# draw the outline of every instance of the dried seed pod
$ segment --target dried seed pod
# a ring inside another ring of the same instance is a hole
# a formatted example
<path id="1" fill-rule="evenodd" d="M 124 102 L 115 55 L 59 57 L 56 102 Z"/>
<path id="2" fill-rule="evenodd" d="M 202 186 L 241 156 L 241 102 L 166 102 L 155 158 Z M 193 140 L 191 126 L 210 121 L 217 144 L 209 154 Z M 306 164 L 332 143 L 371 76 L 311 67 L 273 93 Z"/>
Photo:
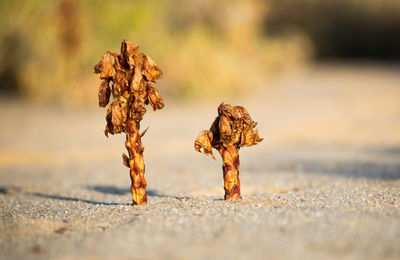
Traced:
<path id="1" fill-rule="evenodd" d="M 109 102 L 112 93 L 113 100 L 107 109 L 105 135 L 126 132 L 126 141 L 125 145 L 129 155 L 122 155 L 124 165 L 130 168 L 132 198 L 134 205 L 142 205 L 147 203 L 146 184 L 144 177 L 144 168 L 143 153 L 144 149 L 141 142 L 141 138 L 148 129 L 139 134 L 140 123 L 146 111 L 145 105 L 150 103 L 154 110 L 163 108 L 164 104 L 159 91 L 150 83 L 161 77 L 162 73 L 156 64 L 149 57 L 142 53 L 139 53 L 139 46 L 131 42 L 124 40 L 121 45 L 121 54 L 110 51 L 103 55 L 99 63 L 94 66 L 95 73 L 100 73 L 101 82 L 99 90 L 99 107 L 105 107 Z M 113 64 L 111 56 L 115 57 Z"/>
<path id="2" fill-rule="evenodd" d="M 239 156 L 238 152 L 241 147 L 255 145 L 263 140 L 259 135 L 258 131 L 253 128 L 258 124 L 253 121 L 245 108 L 241 106 L 233 106 L 222 103 L 218 108 L 218 116 L 211 125 L 210 130 L 203 130 L 196 139 L 194 145 L 196 151 L 209 155 L 215 158 L 212 152 L 212 148 L 216 149 L 220 154 L 223 160 L 223 173 L 224 181 L 225 199 L 237 199 L 241 198 L 240 190 L 239 167 Z"/>

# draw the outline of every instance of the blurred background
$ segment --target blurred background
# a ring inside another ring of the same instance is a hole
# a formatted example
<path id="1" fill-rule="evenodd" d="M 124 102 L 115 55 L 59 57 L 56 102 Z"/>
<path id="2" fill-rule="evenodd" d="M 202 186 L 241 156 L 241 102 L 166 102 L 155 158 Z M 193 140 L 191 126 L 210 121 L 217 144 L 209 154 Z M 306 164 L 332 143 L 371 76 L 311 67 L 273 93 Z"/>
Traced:
<path id="1" fill-rule="evenodd" d="M 163 70 L 165 76 L 159 85 L 162 94 L 176 100 L 201 99 L 220 93 L 227 97 L 244 93 L 257 87 L 268 88 L 269 82 L 283 71 L 305 67 L 311 63 L 334 60 L 344 60 L 396 62 L 400 60 L 400 2 L 396 0 L 331 0 L 327 1 L 309 0 L 285 1 L 263 0 L 224 0 L 220 1 L 204 0 L 147 1 L 51 0 L 36 1 L 32 0 L 5 0 L 0 2 L 0 87 L 1 95 L 13 95 L 46 102 L 86 106 L 96 104 L 98 79 L 93 73 L 93 67 L 106 50 L 119 50 L 121 39 L 127 39 L 140 45 L 141 49 L 156 61 Z"/>
<path id="2" fill-rule="evenodd" d="M 145 259 L 393 259 L 400 258 L 400 0 L 395 0 L 121 0 L 0 0 L 0 259 L 130 259 L 134 256 Z M 119 51 L 122 39 L 134 42 L 159 65 L 165 75 L 156 84 L 164 99 L 165 109 L 154 112 L 149 108 L 141 124 L 142 128 L 151 127 L 143 138 L 149 205 L 131 208 L 128 169 L 122 164 L 121 153 L 125 151 L 123 135 L 104 137 L 106 109 L 98 107 L 99 75 L 93 73 L 93 67 L 107 50 Z M 243 200 L 231 203 L 223 201 L 221 159 L 214 160 L 194 151 L 193 142 L 200 131 L 209 128 L 217 113 L 216 108 L 222 101 L 247 108 L 264 140 L 258 145 L 240 150 L 240 174 Z"/>

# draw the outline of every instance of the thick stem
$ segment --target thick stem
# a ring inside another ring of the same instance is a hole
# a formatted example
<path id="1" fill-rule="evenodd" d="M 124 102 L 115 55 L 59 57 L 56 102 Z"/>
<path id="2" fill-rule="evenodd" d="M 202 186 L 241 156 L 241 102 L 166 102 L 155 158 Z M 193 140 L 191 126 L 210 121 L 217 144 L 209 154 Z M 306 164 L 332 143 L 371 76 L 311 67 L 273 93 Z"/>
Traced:
<path id="1" fill-rule="evenodd" d="M 225 197 L 224 195 L 225 200 L 230 199 L 240 199 L 241 197 L 240 191 L 239 166 L 239 157 L 238 150 L 235 146 L 231 146 L 227 148 L 221 148 L 219 151 L 221 155 L 223 162 L 223 173 L 224 181 Z"/>
<path id="2" fill-rule="evenodd" d="M 147 205 L 147 200 L 146 187 L 147 185 L 144 176 L 145 164 L 144 166 L 143 151 L 144 149 L 141 142 L 141 137 L 139 131 L 140 123 L 130 120 L 126 127 L 126 142 L 125 144 L 129 154 L 129 162 L 131 182 L 131 189 L 133 201 L 133 205 Z"/>

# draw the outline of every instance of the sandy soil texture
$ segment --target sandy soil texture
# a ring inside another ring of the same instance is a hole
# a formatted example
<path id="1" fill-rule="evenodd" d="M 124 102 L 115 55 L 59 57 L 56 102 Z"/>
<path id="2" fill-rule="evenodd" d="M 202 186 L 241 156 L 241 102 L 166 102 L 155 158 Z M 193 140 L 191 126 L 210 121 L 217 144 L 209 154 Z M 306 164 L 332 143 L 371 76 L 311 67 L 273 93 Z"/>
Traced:
<path id="1" fill-rule="evenodd" d="M 131 207 L 129 171 L 122 164 L 123 136 L 112 136 L 107 139 L 103 136 L 105 110 L 63 110 L 40 106 L 25 107 L 24 102 L 0 101 L 0 259 L 264 259 L 268 258 L 329 259 L 400 259 L 400 68 L 324 66 L 292 74 L 270 83 L 264 93 L 225 102 L 244 105 L 258 124 L 258 128 L 264 141 L 258 145 L 240 151 L 241 166 L 240 172 L 243 200 L 223 202 L 221 159 L 213 160 L 194 151 L 193 142 L 199 132 L 209 127 L 216 115 L 216 108 L 223 97 L 217 97 L 208 104 L 173 104 L 166 100 L 166 107 L 157 113 L 149 111 L 142 125 L 151 127 L 143 139 L 145 147 L 146 176 L 148 184 L 149 202 L 147 206 Z"/>

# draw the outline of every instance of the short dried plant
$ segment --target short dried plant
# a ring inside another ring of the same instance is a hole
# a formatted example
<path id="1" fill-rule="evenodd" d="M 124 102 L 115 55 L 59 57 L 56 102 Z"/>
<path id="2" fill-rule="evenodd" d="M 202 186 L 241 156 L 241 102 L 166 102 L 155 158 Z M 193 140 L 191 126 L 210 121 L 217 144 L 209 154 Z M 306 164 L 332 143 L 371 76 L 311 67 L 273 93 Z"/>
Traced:
<path id="1" fill-rule="evenodd" d="M 222 103 L 218 108 L 218 115 L 212 124 L 209 130 L 203 130 L 196 139 L 194 145 L 196 151 L 212 156 L 214 160 L 215 158 L 212 151 L 212 148 L 216 149 L 221 155 L 223 162 L 223 174 L 224 180 L 225 200 L 230 199 L 241 199 L 239 172 L 239 149 L 242 147 L 255 145 L 263 140 L 259 135 L 258 130 L 255 130 L 257 123 L 253 121 L 245 108 L 241 106 L 233 106 Z"/>
<path id="2" fill-rule="evenodd" d="M 99 63 L 94 66 L 95 73 L 100 74 L 101 81 L 99 91 L 99 107 L 106 107 L 112 99 L 107 111 L 106 118 L 105 136 L 126 132 L 126 140 L 125 145 L 129 155 L 122 154 L 124 165 L 130 168 L 131 185 L 131 189 L 134 205 L 142 205 L 147 204 L 146 183 L 144 176 L 145 165 L 144 167 L 143 152 L 144 148 L 142 145 L 141 138 L 145 133 L 147 129 L 141 133 L 139 131 L 140 127 L 140 123 L 146 111 L 145 105 L 150 104 L 154 110 L 161 109 L 164 107 L 163 100 L 159 92 L 153 85 L 162 75 L 161 71 L 154 61 L 144 54 L 139 52 L 139 46 L 123 39 L 121 46 L 121 53 L 119 54 L 113 51 L 106 52 L 102 57 Z"/>

